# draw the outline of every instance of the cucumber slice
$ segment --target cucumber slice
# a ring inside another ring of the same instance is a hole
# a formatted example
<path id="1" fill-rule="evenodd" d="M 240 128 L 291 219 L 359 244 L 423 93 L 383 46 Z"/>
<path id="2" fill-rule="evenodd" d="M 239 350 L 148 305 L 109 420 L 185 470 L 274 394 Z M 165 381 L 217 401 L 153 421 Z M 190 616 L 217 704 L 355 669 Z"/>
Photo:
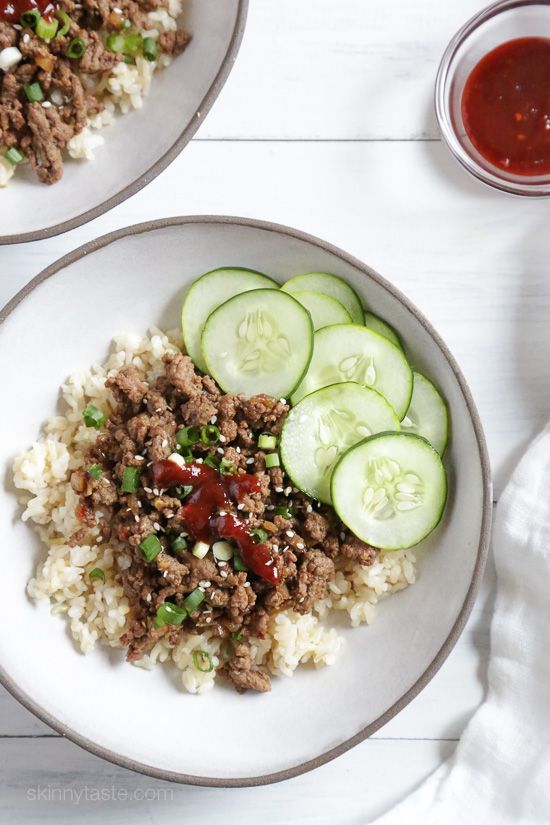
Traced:
<path id="1" fill-rule="evenodd" d="M 293 297 L 301 303 L 310 313 L 315 331 L 326 326 L 337 324 L 347 324 L 352 322 L 351 316 L 341 303 L 336 299 L 324 294 L 310 291 L 297 291 L 291 293 Z"/>
<path id="2" fill-rule="evenodd" d="M 282 287 L 285 292 L 308 291 L 318 292 L 336 299 L 343 305 L 350 315 L 353 323 L 363 324 L 364 320 L 362 305 L 358 295 L 348 283 L 333 274 L 321 272 L 313 272 L 293 277 L 285 282 Z"/>
<path id="3" fill-rule="evenodd" d="M 288 396 L 300 382 L 308 367 L 311 358 L 313 345 L 313 329 L 310 316 L 306 309 L 289 295 L 281 291 L 273 289 L 258 289 L 237 295 L 218 307 L 207 319 L 202 336 L 202 349 L 208 372 L 226 392 L 234 394 L 243 393 L 248 396 L 263 393 L 278 397 Z"/>
<path id="4" fill-rule="evenodd" d="M 205 322 L 214 309 L 235 295 L 250 290 L 262 288 L 272 288 L 276 289 L 280 286 L 270 278 L 258 272 L 249 269 L 232 267 L 216 269 L 206 273 L 196 280 L 191 286 L 184 301 L 182 312 L 183 339 L 187 352 L 195 364 L 201 371 L 206 372 L 206 367 L 201 348 L 201 336 Z"/>
<path id="5" fill-rule="evenodd" d="M 314 352 L 309 369 L 303 381 L 292 396 L 292 403 L 296 404 L 306 395 L 324 386 L 345 381 L 353 381 L 376 390 L 386 398 L 401 420 L 409 407 L 412 391 L 412 373 L 402 351 L 389 341 L 366 327 L 357 325 L 333 325 L 322 329 L 314 334 Z"/>
<path id="6" fill-rule="evenodd" d="M 280 456 L 286 471 L 294 485 L 310 496 L 330 504 L 330 480 L 333 468 L 341 454 L 358 442 L 375 433 L 387 430 L 400 430 L 400 424 L 395 412 L 379 393 L 355 383 L 347 382 L 325 387 L 307 396 L 289 412 L 282 431 L 280 443 Z"/>
<path id="7" fill-rule="evenodd" d="M 366 327 L 371 329 L 386 338 L 403 351 L 402 343 L 398 335 L 392 327 L 379 317 L 367 311 L 364 314 L 364 322 Z"/>
<path id="8" fill-rule="evenodd" d="M 447 478 L 440 457 L 427 440 L 413 434 L 397 433 L 383 433 L 369 438 L 353 447 L 343 455 L 333 471 L 331 486 L 332 501 L 337 514 L 355 535 L 370 545 L 386 550 L 404 549 L 419 543 L 436 527 L 442 516 L 447 494 Z"/>
<path id="9" fill-rule="evenodd" d="M 413 371 L 413 392 L 409 408 L 402 422 L 402 428 L 408 432 L 417 434 L 427 439 L 441 456 L 444 452 L 448 441 L 449 419 L 446 402 L 432 382 L 419 373 Z"/>

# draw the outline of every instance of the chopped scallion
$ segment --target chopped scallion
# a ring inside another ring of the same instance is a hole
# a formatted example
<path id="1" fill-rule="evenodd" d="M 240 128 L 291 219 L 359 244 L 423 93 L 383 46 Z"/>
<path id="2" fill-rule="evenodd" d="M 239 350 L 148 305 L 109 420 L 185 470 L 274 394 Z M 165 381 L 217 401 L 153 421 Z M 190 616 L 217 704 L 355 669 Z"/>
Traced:
<path id="1" fill-rule="evenodd" d="M 270 453 L 265 456 L 265 465 L 267 469 L 278 467 L 280 466 L 280 461 L 278 453 Z"/>
<path id="2" fill-rule="evenodd" d="M 212 671 L 214 667 L 212 659 L 209 653 L 205 651 L 201 650 L 195 650 L 192 655 L 195 669 L 201 672 L 207 673 Z"/>
<path id="3" fill-rule="evenodd" d="M 121 486 L 122 492 L 129 493 L 136 493 L 139 487 L 140 473 L 140 469 L 136 467 L 124 467 L 123 472 Z"/>
<path id="4" fill-rule="evenodd" d="M 258 439 L 258 447 L 261 449 L 266 449 L 273 450 L 277 445 L 277 437 L 269 433 L 262 433 Z"/>
<path id="5" fill-rule="evenodd" d="M 211 467 L 215 469 L 219 469 L 220 467 L 220 460 L 214 455 L 209 455 L 204 459 L 203 463 L 206 465 Z"/>
<path id="6" fill-rule="evenodd" d="M 95 580 L 99 580 L 105 583 L 106 579 L 105 572 L 100 568 L 96 567 L 90 572 L 89 577 L 90 581 Z"/>
<path id="7" fill-rule="evenodd" d="M 62 26 L 58 29 L 57 36 L 65 36 L 69 32 L 71 24 L 71 19 L 65 11 L 58 9 L 56 13 L 58 18 L 62 22 Z"/>
<path id="8" fill-rule="evenodd" d="M 194 545 L 192 550 L 192 554 L 196 557 L 200 559 L 204 558 L 207 554 L 211 546 L 208 543 L 200 541 L 196 541 Z"/>
<path id="9" fill-rule="evenodd" d="M 105 43 L 108 50 L 113 52 L 120 53 L 124 52 L 126 43 L 126 36 L 118 33 L 110 33 L 107 37 Z"/>
<path id="10" fill-rule="evenodd" d="M 13 165 L 17 165 L 21 163 L 25 160 L 25 157 L 17 148 L 13 147 L 6 151 L 5 156 L 6 160 L 7 160 Z"/>
<path id="11" fill-rule="evenodd" d="M 199 606 L 205 598 L 205 593 L 198 587 L 190 593 L 183 601 L 183 605 L 189 614 L 193 613 Z"/>
<path id="12" fill-rule="evenodd" d="M 242 634 L 239 630 L 239 632 L 232 632 L 231 634 L 231 638 L 236 641 L 241 641 L 243 637 L 242 638 Z"/>
<path id="13" fill-rule="evenodd" d="M 174 488 L 172 492 L 175 497 L 181 500 L 185 499 L 192 491 L 193 487 L 189 485 L 179 485 Z"/>
<path id="14" fill-rule="evenodd" d="M 252 530 L 251 529 L 250 534 L 254 539 L 257 544 L 263 543 L 268 537 L 268 533 L 264 529 L 260 528 L 256 528 Z"/>
<path id="15" fill-rule="evenodd" d="M 70 42 L 66 53 L 69 58 L 74 59 L 78 59 L 82 57 L 86 50 L 87 45 L 83 39 L 79 37 L 75 37 Z"/>
<path id="16" fill-rule="evenodd" d="M 220 439 L 220 431 L 218 427 L 214 425 L 206 425 L 201 428 L 200 433 L 200 437 L 202 442 L 207 446 L 212 446 L 218 443 Z"/>
<path id="17" fill-rule="evenodd" d="M 150 37 L 144 37 L 142 45 L 143 55 L 145 59 L 152 62 L 156 60 L 158 55 L 158 48 L 157 39 Z"/>
<path id="18" fill-rule="evenodd" d="M 101 410 L 94 405 L 88 404 L 82 414 L 84 422 L 87 427 L 92 427 L 99 429 L 105 424 L 107 417 Z M 38 85 L 37 83 L 32 85 Z"/>
<path id="19" fill-rule="evenodd" d="M 226 459 L 222 459 L 219 469 L 221 474 L 229 476 L 237 474 L 237 468 L 235 464 Z"/>
<path id="20" fill-rule="evenodd" d="M 92 479 L 98 480 L 102 476 L 104 471 L 100 464 L 93 464 L 88 469 L 88 474 Z"/>
<path id="21" fill-rule="evenodd" d="M 229 542 L 225 541 L 217 541 L 212 545 L 212 549 L 214 557 L 219 561 L 229 561 L 233 556 L 234 552 L 234 548 Z"/>
<path id="22" fill-rule="evenodd" d="M 41 17 L 40 12 L 36 9 L 32 9 L 24 12 L 21 16 L 21 23 L 26 27 L 30 28 L 34 28 Z"/>
<path id="23" fill-rule="evenodd" d="M 36 23 L 35 30 L 37 35 L 42 39 L 48 42 L 54 38 L 58 29 L 58 21 L 54 19 L 49 20 L 41 16 Z"/>
<path id="24" fill-rule="evenodd" d="M 286 519 L 289 519 L 293 517 L 293 513 L 291 509 L 287 506 L 283 506 L 275 508 L 274 515 L 278 515 Z"/>
<path id="25" fill-rule="evenodd" d="M 243 561 L 241 556 L 236 552 L 233 557 L 233 566 L 235 571 L 240 572 L 247 572 L 248 568 Z"/>
<path id="26" fill-rule="evenodd" d="M 24 91 L 27 98 L 30 102 L 39 102 L 44 100 L 44 95 L 41 87 L 38 81 L 30 84 L 24 84 Z"/>
<path id="27" fill-rule="evenodd" d="M 185 537 L 180 535 L 173 539 L 171 543 L 171 549 L 175 552 L 181 552 L 187 549 L 187 541 Z"/>
<path id="28" fill-rule="evenodd" d="M 192 446 L 198 442 L 200 435 L 199 427 L 191 426 L 185 426 L 176 433 L 176 441 L 179 446 L 183 448 Z"/>
<path id="29" fill-rule="evenodd" d="M 162 545 L 159 539 L 154 533 L 150 533 L 146 538 L 141 541 L 139 547 L 145 559 L 150 563 L 162 550 Z"/>
<path id="30" fill-rule="evenodd" d="M 165 626 L 166 624 L 175 625 L 181 625 L 187 616 L 187 611 L 172 602 L 167 601 L 158 606 L 154 622 L 155 627 L 159 628 Z"/>

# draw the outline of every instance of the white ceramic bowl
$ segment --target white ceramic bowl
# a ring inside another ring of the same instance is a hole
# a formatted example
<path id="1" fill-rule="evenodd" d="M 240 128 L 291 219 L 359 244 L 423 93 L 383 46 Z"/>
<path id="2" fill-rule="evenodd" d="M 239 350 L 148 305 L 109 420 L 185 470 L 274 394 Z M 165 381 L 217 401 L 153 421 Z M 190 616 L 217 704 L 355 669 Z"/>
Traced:
<path id="1" fill-rule="evenodd" d="M 40 274 L 0 314 L 0 350 L 5 385 L 16 402 L 5 403 L 0 464 L 4 468 L 6 489 L 0 496 L 0 546 L 3 553 L 0 645 L 1 681 L 18 700 L 55 729 L 87 749 L 114 762 L 162 778 L 191 783 L 228 786 L 270 782 L 296 775 L 331 759 L 373 733 L 403 707 L 427 684 L 453 647 L 469 614 L 487 554 L 492 499 L 489 467 L 481 425 L 466 383 L 448 349 L 420 313 L 386 281 L 359 261 L 317 239 L 280 226 L 237 218 L 195 217 L 163 220 L 115 232 L 76 250 Z M 125 664 L 123 654 L 100 647 L 86 658 L 74 651 L 63 621 L 28 600 L 24 589 L 42 550 L 32 530 L 19 521 L 9 471 L 13 456 L 32 442 L 42 421 L 55 409 L 60 383 L 72 372 L 104 358 L 113 335 L 129 331 L 143 333 L 151 323 L 168 328 L 178 325 L 183 291 L 197 275 L 221 265 L 240 265 L 258 269 L 280 280 L 305 271 L 327 270 L 347 278 L 371 308 L 400 331 L 413 363 L 440 385 L 452 410 L 452 439 L 446 455 L 451 492 L 443 522 L 425 543 L 416 584 L 382 604 L 373 626 L 342 630 L 346 642 L 336 665 L 319 670 L 300 668 L 292 678 L 275 678 L 271 694 L 241 696 L 222 685 L 200 697 L 183 693 L 165 667 L 149 672 Z"/>
<path id="2" fill-rule="evenodd" d="M 40 240 L 72 229 L 106 212 L 147 185 L 171 163 L 197 131 L 221 90 L 234 64 L 245 27 L 248 0 L 183 0 L 182 24 L 193 35 L 189 46 L 168 68 L 155 74 L 149 95 L 145 99 L 143 108 L 117 117 L 115 122 L 101 132 L 106 144 L 96 151 L 95 161 L 67 161 L 62 180 L 51 186 L 39 183 L 30 168 L 22 167 L 4 190 L 0 190 L 0 244 Z"/>

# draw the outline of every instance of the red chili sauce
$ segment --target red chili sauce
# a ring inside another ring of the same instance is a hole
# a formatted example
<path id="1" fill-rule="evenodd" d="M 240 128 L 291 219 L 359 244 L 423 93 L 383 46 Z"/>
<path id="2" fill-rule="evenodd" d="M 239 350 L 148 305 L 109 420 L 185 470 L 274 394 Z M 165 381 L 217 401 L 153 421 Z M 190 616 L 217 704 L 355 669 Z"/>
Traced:
<path id="1" fill-rule="evenodd" d="M 268 545 L 255 543 L 250 533 L 249 526 L 231 511 L 234 503 L 238 503 L 245 495 L 260 491 L 260 482 L 257 476 L 246 474 L 224 476 L 213 468 L 203 464 L 187 464 L 181 467 L 173 461 L 165 460 L 152 463 L 152 475 L 155 486 L 164 489 L 179 485 L 189 485 L 194 489 L 181 507 L 180 515 L 190 533 L 197 539 L 208 542 L 221 538 L 234 540 L 239 546 L 244 563 L 256 574 L 274 585 L 278 583 L 278 572 Z"/>
<path id="2" fill-rule="evenodd" d="M 486 159 L 499 168 L 518 175 L 529 176 L 550 173 L 550 38 L 527 37 L 512 40 L 504 43 L 484 56 L 469 75 L 462 95 L 462 116 L 467 134 L 475 147 Z"/>
<path id="3" fill-rule="evenodd" d="M 0 21 L 11 23 L 19 23 L 23 13 L 33 10 L 38 10 L 45 19 L 53 17 L 56 8 L 54 4 L 51 0 L 0 0 Z"/>

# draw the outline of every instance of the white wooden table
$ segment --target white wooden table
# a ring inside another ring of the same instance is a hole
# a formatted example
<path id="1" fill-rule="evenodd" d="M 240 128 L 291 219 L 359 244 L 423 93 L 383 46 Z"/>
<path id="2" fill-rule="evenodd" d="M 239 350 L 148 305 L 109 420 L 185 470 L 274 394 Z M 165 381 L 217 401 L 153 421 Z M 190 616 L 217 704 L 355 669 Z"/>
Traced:
<path id="1" fill-rule="evenodd" d="M 332 241 L 372 265 L 412 298 L 444 337 L 466 373 L 484 423 L 494 469 L 496 500 L 513 464 L 550 411 L 550 288 L 548 203 L 512 199 L 482 188 L 457 167 L 439 141 L 431 103 L 436 64 L 450 36 L 478 7 L 480 0 L 250 0 L 249 20 L 239 59 L 230 80 L 198 136 L 164 174 L 133 198 L 102 217 L 66 235 L 43 242 L 0 249 L 0 300 L 1 304 L 45 266 L 83 242 L 118 227 L 161 216 L 206 213 L 234 214 L 268 219 L 295 226 Z M 109 765 L 59 737 L 23 709 L 6 692 L 0 692 L 0 821 L 4 823 L 128 823 L 164 823 L 182 821 L 261 823 L 365 823 L 406 794 L 453 751 L 466 722 L 483 695 L 493 597 L 493 577 L 491 565 L 465 633 L 439 673 L 419 697 L 377 735 L 334 762 L 298 779 L 271 787 L 236 790 L 189 788 L 152 780 Z"/>

